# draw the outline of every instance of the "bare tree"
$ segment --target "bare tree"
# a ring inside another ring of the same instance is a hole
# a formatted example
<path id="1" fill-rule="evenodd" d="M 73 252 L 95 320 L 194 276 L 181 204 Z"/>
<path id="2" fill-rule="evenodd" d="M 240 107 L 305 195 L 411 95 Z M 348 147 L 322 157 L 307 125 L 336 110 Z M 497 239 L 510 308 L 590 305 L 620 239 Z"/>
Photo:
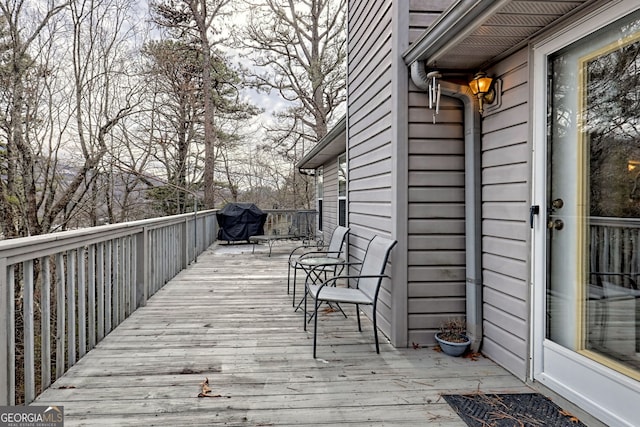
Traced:
<path id="1" fill-rule="evenodd" d="M 44 11 L 44 2 L 6 0 L 0 4 L 1 20 L 6 23 L 7 60 L 2 78 L 12 82 L 0 90 L 3 105 L 8 113 L 2 116 L 0 128 L 8 141 L 1 177 L 3 232 L 5 237 L 41 234 L 65 227 L 73 217 L 76 225 L 89 225 L 97 223 L 98 208 L 103 199 L 97 196 L 96 178 L 102 174 L 105 157 L 119 141 L 124 141 L 122 134 L 117 135 L 118 125 L 134 111 L 138 87 L 135 76 L 130 74 L 134 57 L 129 55 L 135 24 L 129 12 L 136 3 L 132 0 L 76 0 L 55 4 L 52 0 Z"/>
<path id="2" fill-rule="evenodd" d="M 202 117 L 204 109 L 202 99 L 202 64 L 198 53 L 190 44 L 179 41 L 166 40 L 148 43 L 142 50 L 148 61 L 147 68 L 149 94 L 153 97 L 148 130 L 151 141 L 149 151 L 155 160 L 161 164 L 167 181 L 170 185 L 162 195 L 171 194 L 176 201 L 166 213 L 172 214 L 185 212 L 188 197 L 187 188 L 194 190 L 195 182 L 188 180 L 190 163 L 194 169 L 198 160 L 193 153 L 197 144 L 202 144 L 204 140 L 203 134 Z"/>
<path id="3" fill-rule="evenodd" d="M 295 173 L 293 166 L 311 148 L 326 135 L 329 127 L 346 99 L 346 0 L 269 0 L 263 1 L 245 0 L 250 7 L 249 22 L 237 40 L 238 45 L 246 49 L 254 67 L 249 70 L 253 83 L 259 88 L 269 91 L 276 91 L 280 97 L 289 103 L 289 107 L 274 113 L 273 125 L 266 126 L 268 143 L 261 146 L 264 151 L 275 150 L 288 161 L 287 173 L 282 176 L 292 193 L 291 208 L 310 207 L 312 186 L 309 179 Z M 282 175 L 283 170 L 279 169 L 273 172 Z"/>
<path id="4" fill-rule="evenodd" d="M 215 146 L 217 142 L 217 132 L 215 124 L 216 106 L 211 96 L 214 89 L 212 78 L 213 73 L 212 52 L 215 42 L 213 38 L 216 32 L 213 22 L 223 14 L 223 9 L 231 0 L 190 0 L 166 1 L 162 0 L 151 4 L 156 16 L 156 22 L 162 26 L 176 31 L 179 37 L 189 38 L 199 43 L 202 57 L 202 87 L 204 95 L 204 134 L 205 160 L 203 180 L 204 198 L 204 204 L 206 208 L 213 208 L 215 204 L 215 192 L 214 173 L 216 160 L 215 155 Z"/>
<path id="5" fill-rule="evenodd" d="M 81 170 L 87 171 L 84 177 L 78 176 L 69 183 L 65 195 L 71 195 L 69 200 L 84 199 L 90 191 L 93 199 L 101 193 L 107 201 L 106 222 L 116 222 L 123 217 L 112 209 L 114 197 L 128 197 L 127 177 L 117 178 L 113 175 L 120 174 L 111 166 L 114 158 L 121 160 L 122 145 L 130 143 L 129 127 L 121 125 L 134 114 L 139 107 L 142 90 L 139 77 L 136 73 L 135 48 L 137 24 L 138 19 L 135 14 L 136 0 L 76 0 L 72 6 L 73 37 L 74 103 L 73 115 L 77 132 L 76 149 L 81 153 L 82 163 Z M 98 210 L 92 207 L 91 225 L 98 223 Z M 98 176 L 107 175 L 106 179 L 101 179 L 102 185 L 98 186 Z M 66 202 L 64 196 L 59 203 Z"/>
<path id="6" fill-rule="evenodd" d="M 3 75 L 5 112 L 2 118 L 2 126 L 6 139 L 6 159 L 3 166 L 3 177 L 0 181 L 0 189 L 2 196 L 0 211 L 3 227 L 3 234 L 8 237 L 41 233 L 41 229 L 38 218 L 38 202 L 36 198 L 37 186 L 35 175 L 35 160 L 32 148 L 28 146 L 26 136 L 28 126 L 36 118 L 32 115 L 33 109 L 28 104 L 30 95 L 26 92 L 29 80 L 37 79 L 39 73 L 47 71 L 38 67 L 35 59 L 30 50 L 32 46 L 51 20 L 68 6 L 68 1 L 54 3 L 50 2 L 44 11 L 29 7 L 29 3 L 22 0 L 5 0 L 0 3 L 0 10 L 6 45 L 3 57 L 3 68 L 6 74 Z M 24 23 L 27 18 L 31 25 Z"/>
<path id="7" fill-rule="evenodd" d="M 311 147 L 325 135 L 336 111 L 346 100 L 346 0 L 272 0 L 260 1 L 246 0 L 250 7 L 250 20 L 237 43 L 247 49 L 255 67 L 251 75 L 256 86 L 268 90 L 276 90 L 291 106 L 283 111 L 277 113 L 276 125 L 269 129 L 272 141 L 286 157 L 295 160 L 304 154 L 301 146 Z"/>

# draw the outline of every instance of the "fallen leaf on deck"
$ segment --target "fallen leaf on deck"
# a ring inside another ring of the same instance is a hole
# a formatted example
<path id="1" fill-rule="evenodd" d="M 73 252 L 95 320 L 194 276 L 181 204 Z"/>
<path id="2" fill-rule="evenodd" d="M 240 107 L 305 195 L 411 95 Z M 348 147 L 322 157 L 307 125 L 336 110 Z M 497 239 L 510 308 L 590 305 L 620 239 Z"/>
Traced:
<path id="1" fill-rule="evenodd" d="M 197 397 L 200 398 L 206 398 L 204 397 L 211 398 L 219 398 L 223 396 L 221 395 L 214 395 L 202 393 L 199 393 Z"/>
<path id="2" fill-rule="evenodd" d="M 560 412 L 560 414 L 566 417 L 568 417 L 571 422 L 578 423 L 579 421 L 579 419 L 574 416 L 570 412 L 561 409 Z"/>
<path id="3" fill-rule="evenodd" d="M 211 392 L 212 391 L 211 388 L 210 389 L 208 385 L 209 383 L 208 377 L 199 385 L 201 385 L 202 393 L 206 394 Z"/>
<path id="4" fill-rule="evenodd" d="M 476 361 L 482 356 L 481 353 L 477 352 L 469 352 L 463 356 L 464 358 L 469 359 L 473 361 Z"/>
<path id="5" fill-rule="evenodd" d="M 413 349 L 420 349 L 421 347 L 421 345 L 417 343 L 413 342 L 412 343 Z"/>
<path id="6" fill-rule="evenodd" d="M 201 392 L 199 393 L 197 397 L 221 397 L 221 395 L 212 395 L 210 394 L 212 390 L 209 386 L 209 381 L 207 376 L 204 381 L 200 383 L 201 388 Z"/>
<path id="7" fill-rule="evenodd" d="M 437 345 L 432 349 L 437 352 L 442 352 L 442 350 L 439 345 Z"/>

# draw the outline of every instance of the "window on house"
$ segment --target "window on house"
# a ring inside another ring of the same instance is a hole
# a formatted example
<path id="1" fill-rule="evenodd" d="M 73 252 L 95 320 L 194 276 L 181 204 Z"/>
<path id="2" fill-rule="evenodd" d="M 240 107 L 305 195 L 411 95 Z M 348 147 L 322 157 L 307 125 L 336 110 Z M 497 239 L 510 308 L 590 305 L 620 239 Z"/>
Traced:
<path id="1" fill-rule="evenodd" d="M 323 189 L 324 191 L 323 182 L 323 168 L 322 166 L 316 169 L 316 201 L 318 216 L 318 231 L 323 231 Z"/>
<path id="2" fill-rule="evenodd" d="M 346 153 L 338 157 L 338 225 L 343 226 L 347 226 L 347 170 Z"/>

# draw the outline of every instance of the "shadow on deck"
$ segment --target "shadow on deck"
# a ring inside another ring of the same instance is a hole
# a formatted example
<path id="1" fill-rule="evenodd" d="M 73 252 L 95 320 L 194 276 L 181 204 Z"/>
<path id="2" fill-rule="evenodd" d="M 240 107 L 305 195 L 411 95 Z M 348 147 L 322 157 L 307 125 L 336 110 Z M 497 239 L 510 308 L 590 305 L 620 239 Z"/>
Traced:
<path id="1" fill-rule="evenodd" d="M 376 354 L 370 322 L 363 322 L 363 333 L 358 332 L 353 308 L 347 320 L 339 313 L 322 313 L 319 319 L 318 359 L 312 359 L 312 332 L 303 332 L 301 312 L 294 313 L 286 289 L 288 243 L 280 242 L 274 246 L 272 257 L 267 256 L 268 248 L 260 247 L 252 254 L 252 245 L 220 245 L 212 247 L 200 256 L 198 262 L 179 274 L 119 326 L 35 401 L 35 405 L 64 405 L 65 426 L 80 425 L 279 425 L 420 425 L 465 426 L 439 394 L 447 392 L 531 392 L 530 388 L 488 359 L 451 358 L 428 348 L 395 349 L 383 339 L 380 356 Z M 206 378 L 211 389 L 208 397 L 198 397 Z"/>

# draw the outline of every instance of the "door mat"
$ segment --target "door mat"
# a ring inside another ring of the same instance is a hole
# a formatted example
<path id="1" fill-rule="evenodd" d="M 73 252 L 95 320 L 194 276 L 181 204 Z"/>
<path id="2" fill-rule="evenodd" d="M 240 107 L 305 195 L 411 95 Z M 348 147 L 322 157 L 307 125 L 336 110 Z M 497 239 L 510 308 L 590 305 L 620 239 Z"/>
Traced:
<path id="1" fill-rule="evenodd" d="M 543 426 L 566 427 L 587 427 L 575 417 L 562 409 L 546 397 L 538 393 L 522 394 L 482 394 L 478 393 L 466 395 L 442 395 L 447 402 L 466 423 L 469 427 L 539 427 Z"/>

